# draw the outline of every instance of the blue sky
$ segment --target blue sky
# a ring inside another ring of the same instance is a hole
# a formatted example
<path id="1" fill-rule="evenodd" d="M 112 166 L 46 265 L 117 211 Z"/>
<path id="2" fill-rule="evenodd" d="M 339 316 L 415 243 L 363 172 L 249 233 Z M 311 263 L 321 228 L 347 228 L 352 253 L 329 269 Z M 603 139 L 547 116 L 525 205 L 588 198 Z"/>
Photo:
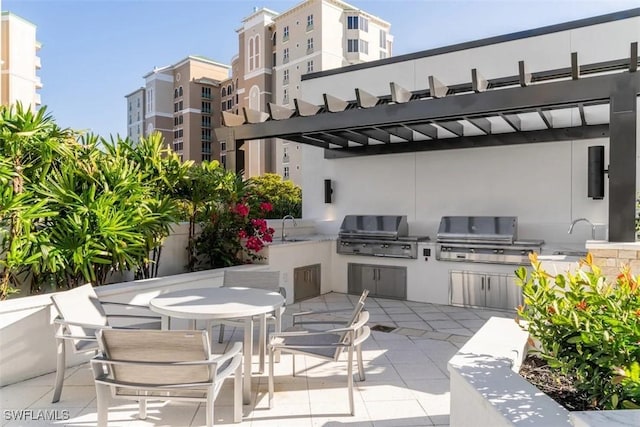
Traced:
<path id="1" fill-rule="evenodd" d="M 112 134 L 126 135 L 126 105 L 124 96 L 144 84 L 142 76 L 157 66 L 172 64 L 189 55 L 204 55 L 227 65 L 238 49 L 236 31 L 242 19 L 251 13 L 254 7 L 265 7 L 280 13 L 301 2 L 286 0 L 2 0 L 2 10 L 13 12 L 37 25 L 37 37 L 43 46 L 39 54 L 42 60 L 42 68 L 39 73 L 44 86 L 41 91 L 42 101 L 61 126 L 92 131 L 106 137 Z M 640 7 L 640 0 L 444 0 L 355 0 L 348 2 L 391 23 L 391 33 L 395 36 L 394 55 L 402 54 L 623 10 Z"/>

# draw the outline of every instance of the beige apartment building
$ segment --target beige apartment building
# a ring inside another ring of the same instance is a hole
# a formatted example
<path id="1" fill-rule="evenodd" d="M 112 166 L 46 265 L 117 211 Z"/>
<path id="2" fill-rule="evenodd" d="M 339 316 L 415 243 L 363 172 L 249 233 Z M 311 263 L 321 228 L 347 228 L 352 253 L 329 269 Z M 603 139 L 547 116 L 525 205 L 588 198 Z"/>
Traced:
<path id="1" fill-rule="evenodd" d="M 41 104 L 41 98 L 38 92 L 43 86 L 37 72 L 41 67 L 41 61 L 38 55 L 41 45 L 36 38 L 36 25 L 14 14 L 5 11 L 1 13 L 0 48 L 1 69 L 0 86 L 0 104 L 5 105 L 10 105 L 20 102 L 26 107 L 37 109 Z"/>
<path id="2" fill-rule="evenodd" d="M 278 13 L 267 9 L 256 10 L 242 21 L 242 26 L 238 30 L 239 53 L 232 61 L 232 77 L 223 84 L 221 110 L 243 115 L 242 107 L 267 112 L 267 103 L 273 103 L 294 109 L 294 98 L 305 99 L 300 93 L 301 75 L 337 68 L 347 65 L 386 58 L 392 55 L 393 37 L 390 33 L 390 24 L 354 6 L 339 0 L 307 0 L 282 13 Z M 261 140 L 248 142 L 238 154 L 238 163 L 243 164 L 246 176 L 259 175 L 266 172 L 275 172 L 296 183 L 301 184 L 301 152 L 299 144 L 282 140 Z M 310 99 L 306 101 L 320 105 L 322 100 Z M 229 83 L 234 90 L 231 95 L 228 90 Z"/>
<path id="3" fill-rule="evenodd" d="M 228 80 L 229 66 L 201 56 L 188 56 L 175 64 L 155 69 L 143 76 L 146 85 L 125 96 L 127 103 L 128 137 L 136 141 L 142 136 L 146 136 L 156 131 L 162 134 L 167 144 L 185 160 L 200 161 L 221 159 L 219 144 L 214 143 L 213 128 L 220 126 L 220 104 L 218 95 L 221 89 L 221 81 Z"/>

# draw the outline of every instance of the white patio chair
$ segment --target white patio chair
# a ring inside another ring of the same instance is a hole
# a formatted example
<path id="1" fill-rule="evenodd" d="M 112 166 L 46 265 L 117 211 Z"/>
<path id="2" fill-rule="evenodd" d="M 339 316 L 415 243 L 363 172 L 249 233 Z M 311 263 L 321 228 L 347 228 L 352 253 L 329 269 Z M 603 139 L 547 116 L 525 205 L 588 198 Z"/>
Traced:
<path id="1" fill-rule="evenodd" d="M 322 331 L 304 330 L 295 330 L 270 334 L 269 351 L 269 405 L 271 409 L 274 392 L 274 356 L 276 352 L 291 353 L 293 358 L 293 376 L 295 376 L 295 355 L 300 354 L 337 362 L 344 351 L 348 352 L 347 369 L 347 382 L 349 398 L 350 415 L 355 415 L 353 391 L 353 352 L 356 351 L 359 377 L 362 382 L 365 378 L 361 345 L 370 335 L 370 329 L 366 324 L 369 319 L 369 313 L 364 310 L 364 303 L 369 291 L 365 290 L 354 308 L 348 321 L 341 327 Z M 297 321 L 295 325 L 308 324 L 337 324 L 342 321 L 338 319 Z M 294 318 L 313 314 L 316 315 L 337 312 L 335 310 L 327 312 L 309 312 L 293 314 Z"/>
<path id="2" fill-rule="evenodd" d="M 234 375 L 234 423 L 242 422 L 242 343 L 236 342 L 229 351 L 221 355 L 210 355 L 210 343 L 207 331 L 141 330 L 103 329 L 97 332 L 97 337 L 101 353 L 92 359 L 91 363 L 96 387 L 98 422 L 98 427 L 106 427 L 108 418 L 109 390 L 113 398 L 135 400 L 139 401 L 139 419 L 146 419 L 146 402 L 154 400 L 176 400 L 200 402 L 206 402 L 206 426 L 211 427 L 214 423 L 214 402 L 225 379 Z"/>
<path id="3" fill-rule="evenodd" d="M 280 271 L 242 271 L 224 270 L 223 287 L 244 287 L 271 290 L 278 292 L 286 299 L 286 290 L 280 286 Z M 225 325 L 237 327 L 243 327 L 242 321 L 228 320 L 219 322 L 220 326 L 218 342 L 222 344 L 224 337 L 224 331 Z M 276 333 L 281 331 L 281 316 L 276 317 L 274 313 L 267 314 L 267 323 L 273 323 Z M 280 314 L 284 313 L 285 307 L 280 308 Z M 219 323 L 211 323 L 211 327 Z"/>
<path id="4" fill-rule="evenodd" d="M 103 305 L 111 305 L 120 307 L 126 311 L 138 311 L 142 310 L 151 313 L 148 307 L 128 304 L 104 301 L 99 300 L 91 284 L 87 284 L 70 290 L 54 294 L 51 298 L 59 316 L 53 321 L 57 326 L 56 334 L 57 352 L 57 366 L 54 392 L 52 402 L 59 402 L 64 381 L 66 366 L 66 349 L 65 342 L 70 340 L 74 353 L 98 352 L 98 347 L 95 334 L 97 330 L 113 327 L 109 324 L 110 319 L 124 319 L 130 323 L 129 327 L 147 329 L 160 329 L 160 317 L 156 315 L 128 314 L 106 314 Z"/>

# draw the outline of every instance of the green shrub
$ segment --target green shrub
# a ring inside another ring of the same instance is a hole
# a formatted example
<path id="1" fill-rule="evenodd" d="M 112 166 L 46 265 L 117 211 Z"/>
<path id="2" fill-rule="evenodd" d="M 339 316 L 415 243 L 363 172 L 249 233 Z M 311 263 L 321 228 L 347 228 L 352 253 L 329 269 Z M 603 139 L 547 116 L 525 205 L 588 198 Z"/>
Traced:
<path id="1" fill-rule="evenodd" d="M 273 209 L 268 214 L 266 218 L 271 219 L 278 219 L 282 218 L 286 215 L 292 215 L 297 218 L 302 217 L 302 198 L 301 189 L 290 181 L 283 180 L 281 176 L 276 174 L 268 173 L 261 176 L 251 178 L 250 180 L 253 186 L 253 193 L 258 199 L 271 204 Z"/>
<path id="2" fill-rule="evenodd" d="M 517 281 L 523 289 L 525 305 L 518 308 L 518 315 L 527 322 L 525 327 L 533 338 L 540 342 L 540 356 L 546 360 L 549 366 L 574 377 L 577 389 L 587 394 L 594 407 L 613 409 L 621 407 L 636 408 L 640 403 L 640 369 L 636 361 L 640 360 L 640 291 L 638 287 L 638 279 L 631 276 L 629 268 L 625 267 L 613 284 L 604 277 L 599 267 L 594 264 L 590 254 L 582 260 L 578 270 L 553 276 L 542 268 L 536 254 L 531 255 L 532 270 L 529 274 L 523 266 L 516 271 Z"/>

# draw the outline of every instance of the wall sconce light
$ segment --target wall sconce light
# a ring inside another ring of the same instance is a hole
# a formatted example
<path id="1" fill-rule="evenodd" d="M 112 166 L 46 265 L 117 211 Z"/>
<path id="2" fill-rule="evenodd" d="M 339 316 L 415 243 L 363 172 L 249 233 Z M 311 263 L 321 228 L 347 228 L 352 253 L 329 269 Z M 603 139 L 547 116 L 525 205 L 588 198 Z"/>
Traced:
<path id="1" fill-rule="evenodd" d="M 590 146 L 588 149 L 588 197 L 589 197 L 595 200 L 602 200 L 604 197 L 604 174 L 609 172 L 605 167 L 604 146 Z"/>
<path id="2" fill-rule="evenodd" d="M 332 193 L 333 195 L 332 183 L 331 179 L 325 179 L 324 182 L 324 202 L 327 203 L 332 203 Z"/>

